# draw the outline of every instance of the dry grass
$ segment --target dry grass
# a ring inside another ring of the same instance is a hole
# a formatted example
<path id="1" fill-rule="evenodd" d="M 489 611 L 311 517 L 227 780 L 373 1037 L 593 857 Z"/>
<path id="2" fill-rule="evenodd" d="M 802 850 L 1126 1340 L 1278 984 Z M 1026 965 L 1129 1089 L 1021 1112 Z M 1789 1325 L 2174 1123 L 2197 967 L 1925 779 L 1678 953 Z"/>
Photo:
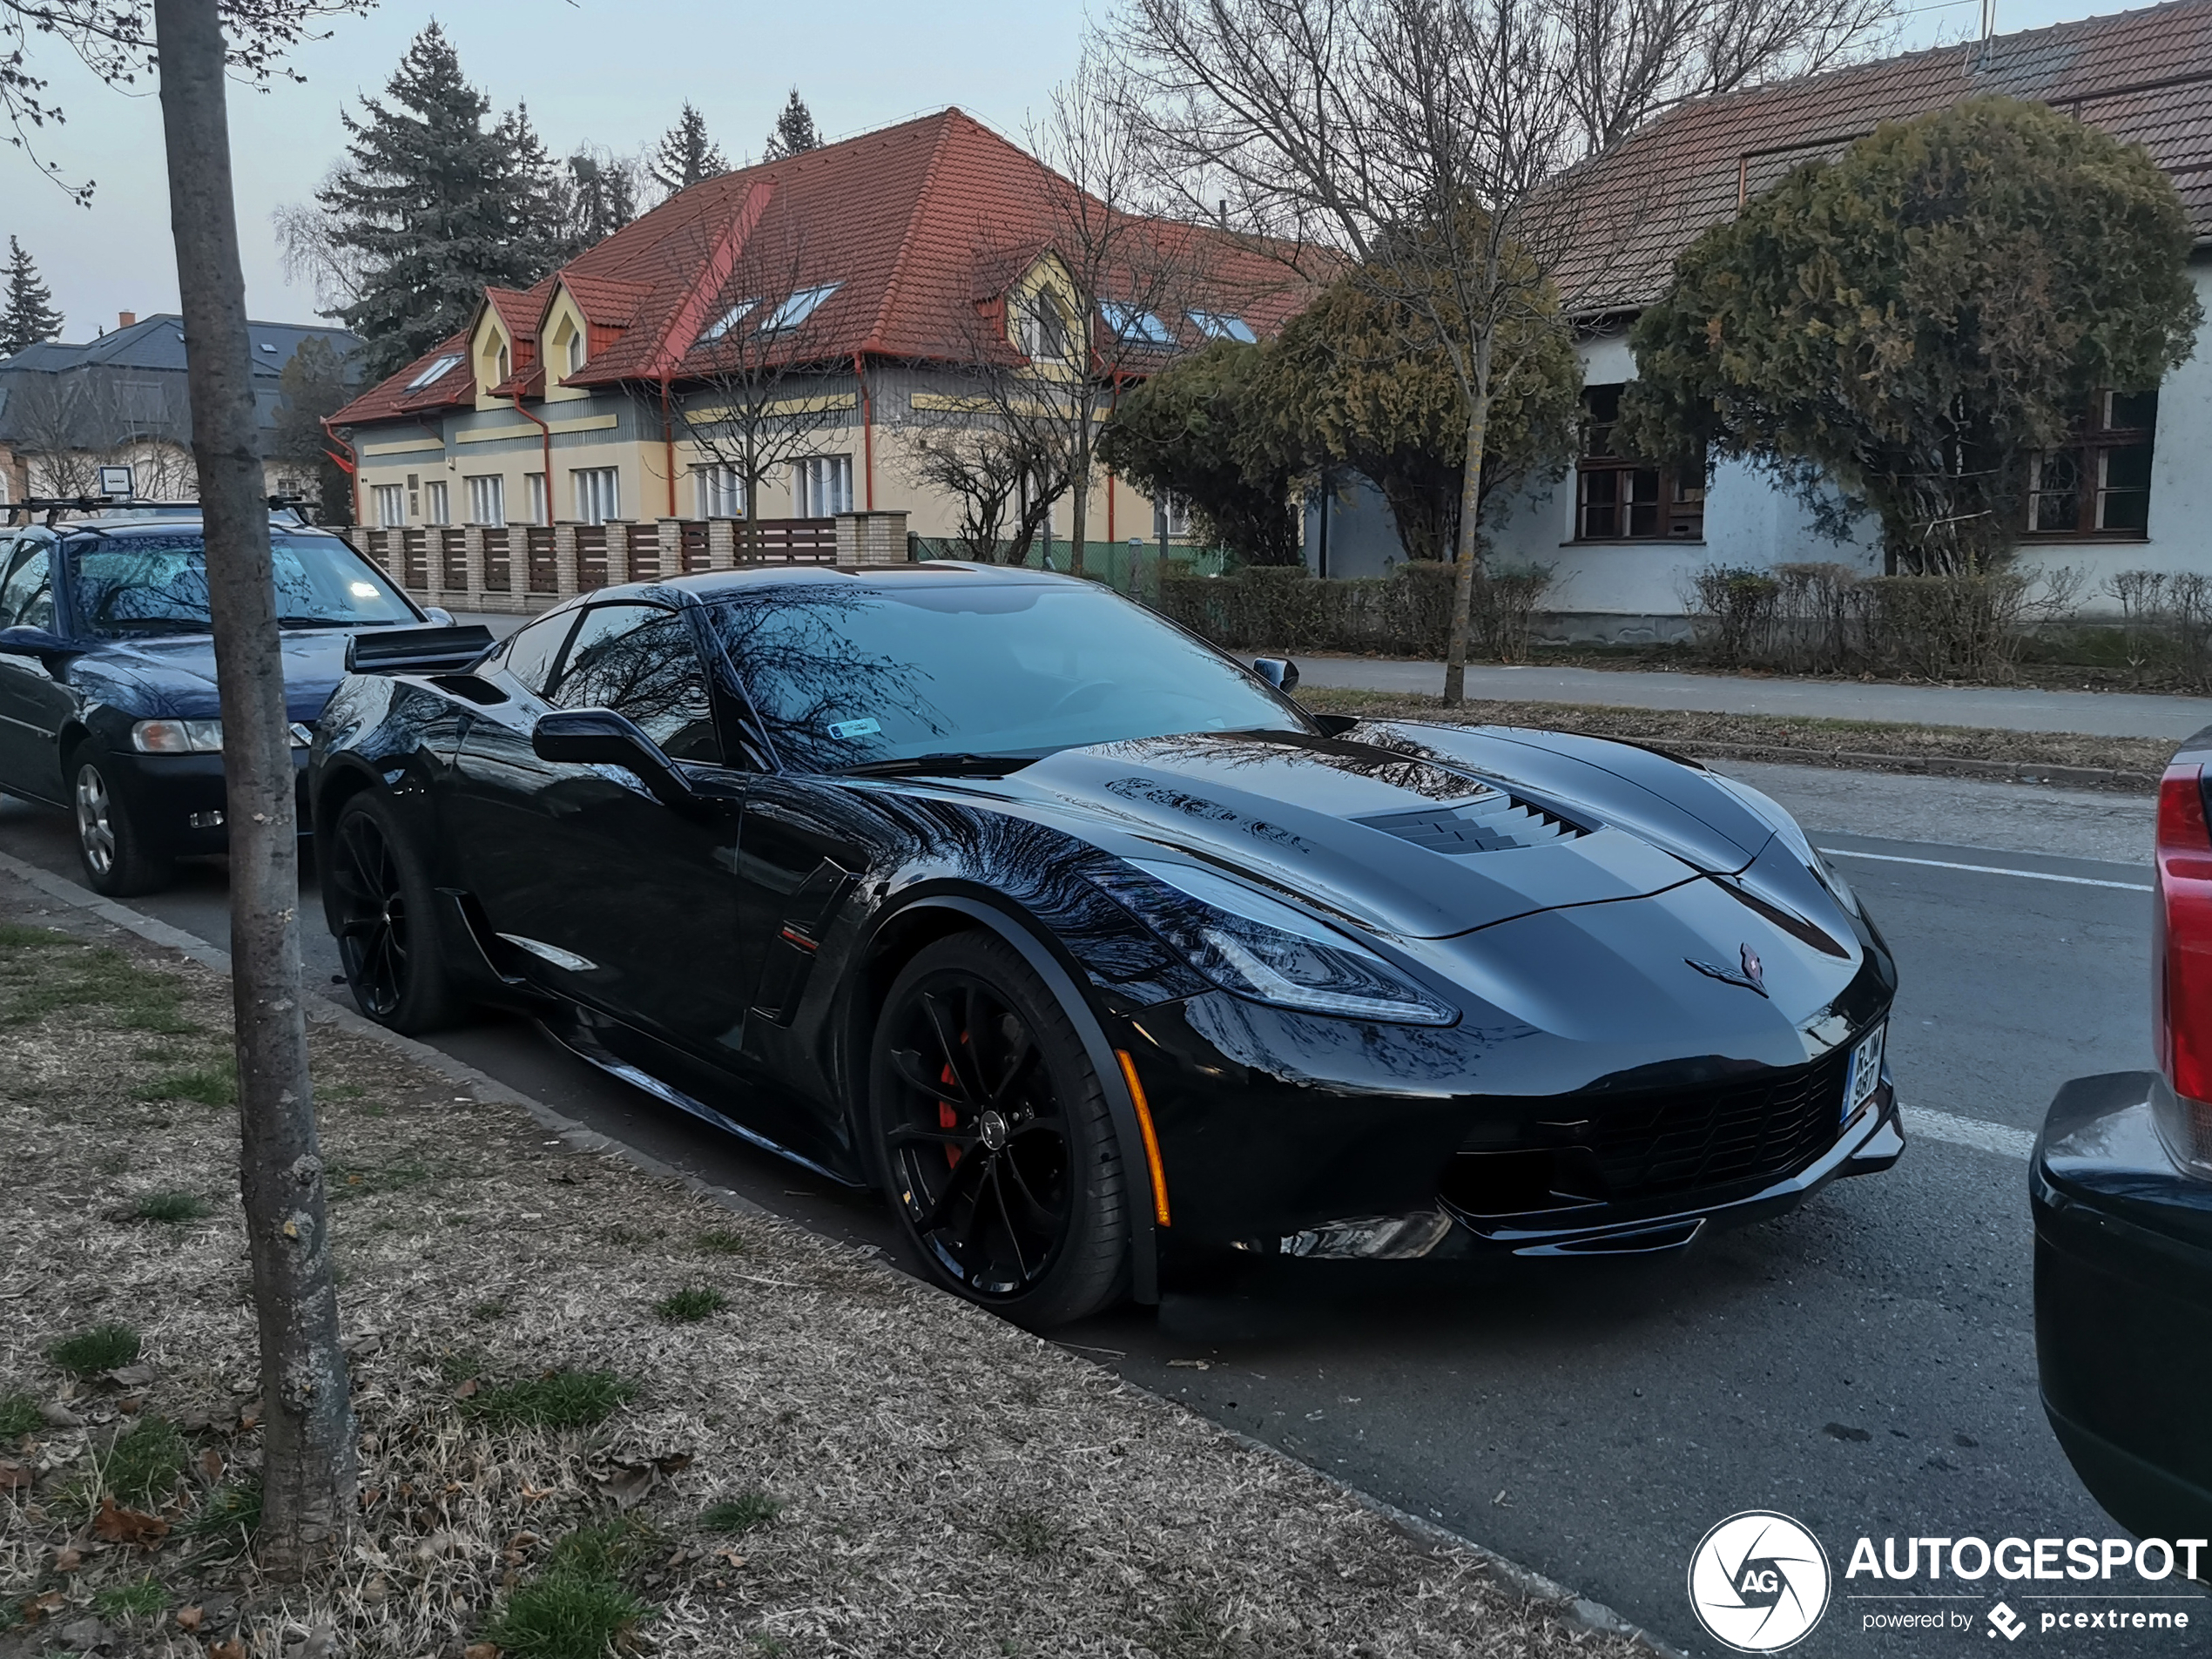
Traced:
<path id="1" fill-rule="evenodd" d="M 345 1557 L 313 1584 L 275 1587 L 254 1571 L 259 1408 L 229 1113 L 148 1092 L 157 1072 L 221 1067 L 228 991 L 208 972 L 118 939 L 92 946 L 0 933 L 0 986 L 44 1006 L 37 1020 L 0 1027 L 0 1143 L 16 1148 L 0 1293 L 0 1392 L 24 1481 L 0 1481 L 0 1619 L 34 1616 L 0 1650 L 37 1654 L 60 1628 L 94 1615 L 130 1653 L 197 1656 L 234 1635 L 253 1656 L 327 1652 L 413 1659 L 498 1638 L 509 1659 L 597 1655 L 614 1637 L 663 1652 L 708 1655 L 1119 1656 L 1132 1659 L 1629 1653 L 1492 1584 L 1478 1556 L 1416 1546 L 1332 1487 L 1042 1342 L 793 1226 L 720 1211 L 611 1157 L 576 1153 L 514 1108 L 474 1101 L 381 1044 L 323 1026 L 315 1036 L 335 1249 L 360 1428 L 362 1521 Z M 145 1375 L 71 1377 L 47 1358 L 50 1343 L 128 1314 Z M 106 1498 L 146 1503 L 170 1527 L 155 1549 L 103 1541 L 93 1521 Z M 206 1195 L 210 1214 L 156 1227 L 132 1219 L 149 1190 Z M 678 1323 L 658 1312 L 676 1289 L 712 1291 L 727 1312 Z M 190 1040 L 147 1054 L 112 1015 L 121 1007 Z M 44 974 L 118 987 L 128 995 L 41 998 Z M 0 916 L 24 916 L 24 892 L 0 880 Z"/>
<path id="2" fill-rule="evenodd" d="M 1460 709 L 1446 709 L 1439 698 L 1423 694 L 1305 686 L 1298 700 L 1315 710 L 1390 718 L 1535 727 L 1641 742 L 1695 754 L 1725 752 L 1741 759 L 1857 766 L 1868 756 L 1889 757 L 1912 765 L 1943 759 L 2000 762 L 2028 772 L 2048 766 L 2097 768 L 2131 775 L 2138 782 L 2122 787 L 2151 788 L 2177 746 L 2172 740 L 1891 723 L 1534 702 L 1469 700 Z"/>

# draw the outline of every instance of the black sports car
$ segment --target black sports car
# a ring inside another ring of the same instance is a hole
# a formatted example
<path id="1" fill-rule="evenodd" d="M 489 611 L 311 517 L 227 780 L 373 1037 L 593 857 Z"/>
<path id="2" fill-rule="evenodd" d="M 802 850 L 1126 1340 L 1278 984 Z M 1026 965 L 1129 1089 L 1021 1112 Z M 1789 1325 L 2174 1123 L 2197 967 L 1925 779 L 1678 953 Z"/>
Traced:
<path id="1" fill-rule="evenodd" d="M 401 1030 L 435 1026 L 478 1001 L 530 1010 L 586 1058 L 675 1103 L 844 1183 L 879 1185 L 944 1284 L 1032 1324 L 1073 1318 L 1124 1291 L 1151 1299 L 1164 1246 L 1392 1258 L 1481 1248 L 1559 1255 L 1676 1250 L 1707 1227 L 1789 1206 L 1834 1176 L 1886 1169 L 1903 1150 L 1882 1047 L 1896 974 L 1879 934 L 1784 812 L 1752 790 L 1645 748 L 1551 733 L 1315 717 L 1278 689 L 1288 664 L 1245 665 L 1092 583 L 1018 570 L 937 563 L 861 571 L 755 570 L 600 591 L 538 617 L 482 659 L 347 679 L 317 728 L 310 783 L 330 922 L 361 1008 Z"/>
<path id="2" fill-rule="evenodd" d="M 0 792 L 73 811 L 83 869 L 91 886 L 110 895 L 147 892 L 165 884 L 178 854 L 222 853 L 226 845 L 220 723 L 201 525 L 196 512 L 135 509 L 103 520 L 0 529 Z M 287 704 L 302 772 L 312 725 L 342 673 L 348 639 L 362 628 L 415 627 L 430 618 L 336 535 L 283 523 L 271 529 Z"/>

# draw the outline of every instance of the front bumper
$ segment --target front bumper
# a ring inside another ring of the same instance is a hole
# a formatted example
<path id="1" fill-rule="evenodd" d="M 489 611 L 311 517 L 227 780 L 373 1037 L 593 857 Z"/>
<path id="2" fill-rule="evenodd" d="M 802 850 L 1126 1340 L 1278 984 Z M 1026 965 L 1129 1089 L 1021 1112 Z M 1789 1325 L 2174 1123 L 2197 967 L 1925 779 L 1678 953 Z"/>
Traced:
<path id="1" fill-rule="evenodd" d="M 155 846 L 174 855 L 219 854 L 228 848 L 226 786 L 221 754 L 154 755 L 111 747 L 105 760 L 112 786 L 121 796 L 140 833 Z M 295 785 L 295 808 L 301 835 L 310 829 L 306 781 L 308 748 L 296 745 L 292 751 Z"/>

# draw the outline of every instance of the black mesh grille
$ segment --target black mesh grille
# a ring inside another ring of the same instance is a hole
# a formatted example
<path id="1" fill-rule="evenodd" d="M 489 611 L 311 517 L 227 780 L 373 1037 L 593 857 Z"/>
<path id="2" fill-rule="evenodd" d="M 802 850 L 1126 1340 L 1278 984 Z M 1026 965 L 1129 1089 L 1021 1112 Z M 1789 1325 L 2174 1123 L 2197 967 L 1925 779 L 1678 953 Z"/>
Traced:
<path id="1" fill-rule="evenodd" d="M 1845 1046 L 1811 1065 L 1768 1075 L 1761 1081 L 1624 1099 L 1608 1106 L 1593 1102 L 1593 1144 L 1609 1195 L 1616 1200 L 1785 1177 L 1803 1169 L 1832 1142 L 1839 1125 L 1851 1051 Z"/>

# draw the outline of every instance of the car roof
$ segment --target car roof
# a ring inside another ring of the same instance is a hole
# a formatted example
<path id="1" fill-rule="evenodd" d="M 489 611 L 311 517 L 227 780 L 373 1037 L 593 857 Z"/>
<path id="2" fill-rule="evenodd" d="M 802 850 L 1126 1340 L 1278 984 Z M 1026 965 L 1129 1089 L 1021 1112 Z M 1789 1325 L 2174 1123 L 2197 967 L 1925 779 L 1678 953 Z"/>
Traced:
<path id="1" fill-rule="evenodd" d="M 852 567 L 812 564 L 766 565 L 697 573 L 593 590 L 576 596 L 553 609 L 563 611 L 584 604 L 603 604 L 619 599 L 656 601 L 664 604 L 711 604 L 718 600 L 772 590 L 835 585 L 890 588 L 930 580 L 997 586 L 1063 587 L 1092 591 L 1110 591 L 1086 579 L 1022 567 L 947 560 Z"/>

